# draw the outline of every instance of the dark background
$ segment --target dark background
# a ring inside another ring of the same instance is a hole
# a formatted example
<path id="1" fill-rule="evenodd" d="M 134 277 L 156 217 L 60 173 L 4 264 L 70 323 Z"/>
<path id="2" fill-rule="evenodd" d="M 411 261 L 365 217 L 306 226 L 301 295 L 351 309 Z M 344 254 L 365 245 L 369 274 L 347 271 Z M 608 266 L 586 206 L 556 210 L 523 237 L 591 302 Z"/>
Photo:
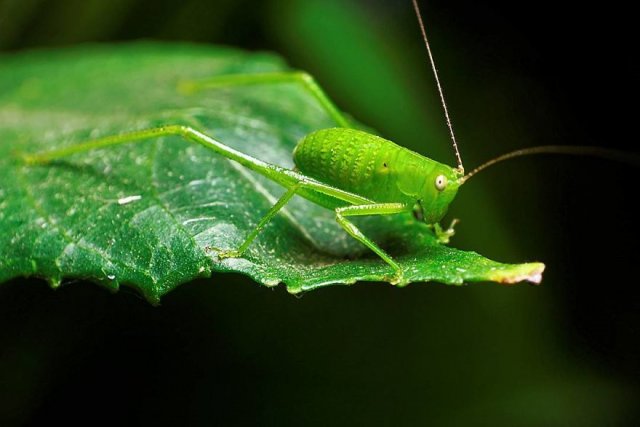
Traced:
<path id="1" fill-rule="evenodd" d="M 453 244 L 504 261 L 542 260 L 548 265 L 541 287 L 480 284 L 459 288 L 420 283 L 401 290 L 377 282 L 330 288 L 295 298 L 282 289 L 268 290 L 238 275 L 218 275 L 181 286 L 154 308 L 127 288 L 113 295 L 95 285 L 76 281 L 54 292 L 39 280 L 15 280 L 0 287 L 0 425 L 38 425 L 54 423 L 222 425 L 458 425 L 567 426 L 638 425 L 640 376 L 637 223 L 637 168 L 601 159 L 542 156 L 508 162 L 476 177 L 463 187 L 450 213 L 462 220 Z M 293 66 L 313 73 L 339 106 L 392 140 L 452 165 L 454 160 L 426 57 L 409 1 L 359 0 L 169 1 L 127 0 L 0 0 L 0 48 L 4 51 L 135 39 L 188 40 L 280 52 Z M 608 2 L 593 7 L 569 2 L 432 1 L 421 3 L 467 169 L 508 150 L 541 144 L 595 145 L 638 153 L 635 121 L 639 94 L 635 14 L 622 3 Z M 441 134 L 437 141 L 425 141 L 422 134 L 436 126 Z"/>

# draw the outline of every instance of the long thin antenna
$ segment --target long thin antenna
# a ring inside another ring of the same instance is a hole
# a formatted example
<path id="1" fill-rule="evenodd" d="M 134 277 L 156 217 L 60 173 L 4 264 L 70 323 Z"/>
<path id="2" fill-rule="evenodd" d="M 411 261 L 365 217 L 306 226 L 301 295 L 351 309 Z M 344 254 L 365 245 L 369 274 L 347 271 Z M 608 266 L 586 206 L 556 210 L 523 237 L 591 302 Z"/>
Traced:
<path id="1" fill-rule="evenodd" d="M 431 65 L 435 78 L 446 120 L 454 148 L 459 170 L 464 175 L 464 169 L 461 157 L 456 140 L 444 96 L 443 92 L 429 43 L 420 10 L 417 0 L 412 0 L 414 9 L 418 20 L 419 25 L 428 54 Z"/>
<path id="2" fill-rule="evenodd" d="M 637 167 L 640 166 L 640 156 L 627 152 L 619 150 L 589 146 L 538 146 L 521 149 L 508 153 L 502 155 L 490 160 L 474 169 L 459 180 L 461 184 L 465 182 L 471 177 L 483 170 L 502 161 L 517 157 L 538 154 L 563 154 L 589 156 L 605 158 L 629 164 Z"/>

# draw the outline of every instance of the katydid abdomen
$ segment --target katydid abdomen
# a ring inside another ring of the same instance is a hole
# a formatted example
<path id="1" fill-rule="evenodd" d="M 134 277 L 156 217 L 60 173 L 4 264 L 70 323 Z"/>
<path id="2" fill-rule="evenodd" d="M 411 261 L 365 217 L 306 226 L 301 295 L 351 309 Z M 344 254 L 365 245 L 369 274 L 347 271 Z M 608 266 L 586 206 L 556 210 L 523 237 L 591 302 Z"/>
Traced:
<path id="1" fill-rule="evenodd" d="M 356 193 L 375 201 L 389 201 L 387 195 L 394 201 L 402 202 L 396 196 L 390 176 L 391 170 L 388 166 L 396 163 L 400 147 L 382 138 L 359 131 L 341 128 L 319 130 L 308 135 L 301 140 L 294 150 L 293 159 L 295 164 L 301 173 L 342 189 L 348 191 Z"/>

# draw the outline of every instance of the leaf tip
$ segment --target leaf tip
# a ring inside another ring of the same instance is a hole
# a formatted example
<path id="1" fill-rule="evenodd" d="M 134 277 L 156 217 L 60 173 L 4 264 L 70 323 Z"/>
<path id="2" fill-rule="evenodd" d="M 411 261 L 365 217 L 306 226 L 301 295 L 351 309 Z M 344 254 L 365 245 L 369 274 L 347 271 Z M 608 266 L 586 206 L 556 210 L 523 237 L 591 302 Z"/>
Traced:
<path id="1" fill-rule="evenodd" d="M 545 264 L 538 262 L 532 263 L 520 264 L 511 269 L 497 271 L 490 276 L 490 280 L 503 284 L 509 285 L 527 281 L 536 285 L 540 284 L 542 280 L 542 274 L 545 269 Z"/>

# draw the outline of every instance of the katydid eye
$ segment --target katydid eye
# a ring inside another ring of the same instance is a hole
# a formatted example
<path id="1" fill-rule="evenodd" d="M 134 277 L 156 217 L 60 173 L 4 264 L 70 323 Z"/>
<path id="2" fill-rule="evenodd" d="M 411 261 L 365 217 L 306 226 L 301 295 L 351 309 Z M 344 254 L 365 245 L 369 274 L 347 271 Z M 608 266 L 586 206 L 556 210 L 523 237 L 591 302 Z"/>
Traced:
<path id="1" fill-rule="evenodd" d="M 446 188 L 448 181 L 445 175 L 438 175 L 435 180 L 435 186 L 437 190 L 442 191 Z"/>

